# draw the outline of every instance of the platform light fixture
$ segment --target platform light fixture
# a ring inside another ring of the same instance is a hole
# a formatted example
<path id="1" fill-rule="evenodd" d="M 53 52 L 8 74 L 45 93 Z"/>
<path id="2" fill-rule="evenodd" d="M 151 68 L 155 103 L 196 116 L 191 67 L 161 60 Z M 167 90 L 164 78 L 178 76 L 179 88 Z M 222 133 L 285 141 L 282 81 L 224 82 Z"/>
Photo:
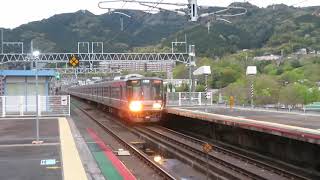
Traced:
<path id="1" fill-rule="evenodd" d="M 34 51 L 32 52 L 34 53 L 32 53 L 35 58 L 38 58 L 40 54 L 40 51 L 36 51 L 38 50 Z"/>
<path id="2" fill-rule="evenodd" d="M 37 133 L 36 131 L 36 141 L 31 142 L 34 144 L 40 144 L 44 142 L 42 141 L 40 141 L 39 136 L 39 110 L 38 93 L 38 62 L 40 54 L 40 51 L 37 50 L 32 52 L 33 58 L 35 61 L 35 73 L 36 89 L 36 129 Z"/>

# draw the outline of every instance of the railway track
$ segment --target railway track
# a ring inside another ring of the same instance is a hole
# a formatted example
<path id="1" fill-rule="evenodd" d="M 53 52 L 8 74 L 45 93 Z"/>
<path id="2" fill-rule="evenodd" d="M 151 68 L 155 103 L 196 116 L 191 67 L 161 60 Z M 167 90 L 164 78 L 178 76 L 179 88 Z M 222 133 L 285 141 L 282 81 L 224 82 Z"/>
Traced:
<path id="1" fill-rule="evenodd" d="M 236 152 L 227 149 L 216 145 L 212 145 L 214 151 L 224 154 L 238 159 L 249 164 L 251 164 L 260 168 L 279 175 L 284 177 L 288 179 L 302 179 L 306 180 L 307 178 L 304 177 L 292 172 L 290 172 L 284 169 L 276 167 L 267 163 L 252 158 Z M 200 140 L 195 138 L 176 131 L 160 126 L 155 127 L 162 131 L 169 133 L 192 142 L 199 145 L 200 146 L 207 142 Z"/>
<path id="2" fill-rule="evenodd" d="M 174 151 L 180 156 L 179 159 L 187 160 L 195 167 L 203 172 L 207 172 L 207 166 L 210 170 L 208 171 L 210 178 L 215 179 L 287 179 L 308 179 L 283 169 L 277 168 L 264 162 L 256 160 L 233 151 L 231 151 L 221 147 L 213 145 L 214 152 L 207 154 L 202 151 L 202 145 L 206 142 L 178 132 L 159 126 L 139 126 L 131 128 L 118 121 L 114 122 L 143 138 L 156 144 L 164 146 L 169 149 L 170 152 Z M 115 138 L 128 149 L 132 152 L 165 179 L 176 179 L 168 173 L 133 146 L 120 138 L 112 129 L 108 128 L 105 124 L 101 123 L 79 106 L 75 106 L 79 109 L 91 119 L 95 121 L 101 127 Z M 259 168 L 259 171 L 255 170 Z"/>
<path id="3" fill-rule="evenodd" d="M 149 157 L 142 153 L 136 148 L 129 143 L 122 139 L 121 138 L 119 135 L 110 128 L 106 126 L 106 125 L 99 121 L 84 109 L 80 106 L 73 103 L 71 103 L 89 118 L 95 122 L 109 134 L 112 136 L 120 143 L 132 153 L 141 160 L 147 165 L 155 171 L 160 176 L 164 179 L 173 180 L 177 179 L 176 178 L 165 171 L 165 170 L 150 159 L 149 158 Z"/>
<path id="4" fill-rule="evenodd" d="M 277 168 L 265 163 L 251 158 L 235 152 L 222 148 L 218 146 L 213 146 L 214 152 L 209 154 L 209 161 L 208 165 L 211 169 L 215 169 L 216 171 L 224 174 L 227 173 L 227 178 L 234 179 L 243 179 L 238 177 L 239 173 L 243 177 L 251 179 L 306 179 L 306 178 L 285 170 Z M 168 146 L 173 147 L 181 153 L 183 153 L 187 156 L 200 164 L 205 165 L 206 161 L 207 154 L 202 151 L 202 146 L 205 142 L 200 140 L 180 133 L 160 126 L 154 127 L 140 127 L 136 128 L 139 132 L 144 134 L 149 137 Z M 233 171 L 233 173 L 229 171 L 229 172 L 222 169 L 228 169 Z M 220 165 L 221 169 L 217 169 Z M 226 158 L 231 157 L 233 158 Z"/>

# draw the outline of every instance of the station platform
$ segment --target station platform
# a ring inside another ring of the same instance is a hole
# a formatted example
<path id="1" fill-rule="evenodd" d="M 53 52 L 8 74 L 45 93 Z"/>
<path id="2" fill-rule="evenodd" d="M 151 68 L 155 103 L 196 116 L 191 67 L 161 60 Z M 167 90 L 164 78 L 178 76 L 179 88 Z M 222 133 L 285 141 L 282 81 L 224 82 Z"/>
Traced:
<path id="1" fill-rule="evenodd" d="M 91 148 L 83 139 L 71 118 L 39 118 L 39 140 L 43 142 L 35 144 L 36 136 L 36 123 L 35 118 L 22 117 L 24 118 L 0 118 L 0 179 L 21 179 L 44 180 L 55 180 L 59 179 L 70 180 L 78 179 L 76 180 L 107 179 L 127 179 L 122 174 L 117 171 L 119 167 L 123 166 L 116 156 L 107 155 L 103 152 L 107 151 L 103 144 L 97 140 L 98 136 L 94 136 L 98 142 L 90 142 Z M 94 156 L 99 153 L 98 157 Z M 92 150 L 94 148 L 94 154 Z"/>
<path id="2" fill-rule="evenodd" d="M 224 107 L 218 106 L 209 106 L 205 107 L 195 106 L 193 107 L 169 107 L 165 110 L 167 113 L 210 122 L 252 130 L 290 138 L 304 141 L 317 144 L 320 144 L 320 114 L 309 114 L 294 112 L 286 112 L 267 110 L 261 110 L 242 108 L 234 108 L 232 109 Z"/>

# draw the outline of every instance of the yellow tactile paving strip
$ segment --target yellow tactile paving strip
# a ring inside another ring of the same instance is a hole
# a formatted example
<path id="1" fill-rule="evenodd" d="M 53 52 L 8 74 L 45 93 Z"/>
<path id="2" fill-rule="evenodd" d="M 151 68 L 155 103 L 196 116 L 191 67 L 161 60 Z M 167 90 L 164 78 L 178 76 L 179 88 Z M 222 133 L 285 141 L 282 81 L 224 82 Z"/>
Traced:
<path id="1" fill-rule="evenodd" d="M 61 152 L 62 156 L 63 172 L 63 176 L 64 180 L 87 180 L 87 177 L 82 163 L 77 149 L 75 143 L 68 123 L 66 118 L 59 118 L 59 130 L 60 134 Z"/>

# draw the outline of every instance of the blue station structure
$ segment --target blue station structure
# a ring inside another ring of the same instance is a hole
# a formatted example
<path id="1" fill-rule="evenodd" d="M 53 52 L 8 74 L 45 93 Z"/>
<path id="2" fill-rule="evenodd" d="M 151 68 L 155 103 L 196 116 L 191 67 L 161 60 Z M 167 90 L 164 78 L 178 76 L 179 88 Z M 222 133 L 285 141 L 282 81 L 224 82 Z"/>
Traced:
<path id="1" fill-rule="evenodd" d="M 34 70 L 1 70 L 0 73 L 1 78 L 2 76 L 0 92 L 2 96 L 34 96 L 36 93 L 36 80 L 35 82 L 36 71 Z M 38 70 L 38 94 L 44 96 L 48 96 L 50 91 L 50 82 L 53 77 L 55 77 L 55 71 L 53 70 Z"/>

